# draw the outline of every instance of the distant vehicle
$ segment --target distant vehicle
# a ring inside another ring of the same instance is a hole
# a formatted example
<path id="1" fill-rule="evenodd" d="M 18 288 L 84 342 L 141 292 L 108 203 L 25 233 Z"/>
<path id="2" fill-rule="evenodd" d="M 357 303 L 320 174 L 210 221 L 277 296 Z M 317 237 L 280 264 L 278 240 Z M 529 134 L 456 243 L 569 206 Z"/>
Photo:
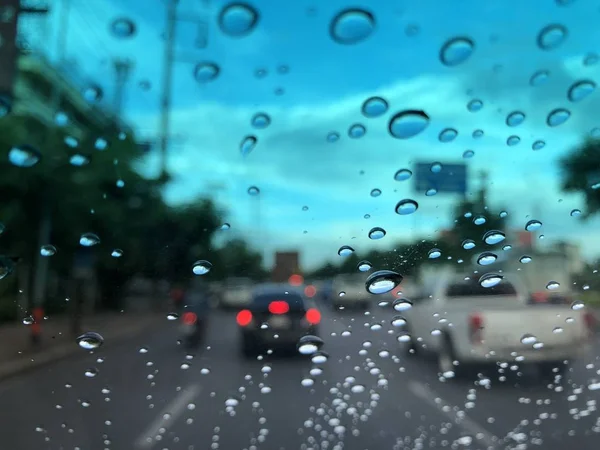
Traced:
<path id="1" fill-rule="evenodd" d="M 246 309 L 240 310 L 235 318 L 240 329 L 240 344 L 242 355 L 249 357 L 257 354 L 263 350 L 281 348 L 294 348 L 301 337 L 308 334 L 314 335 L 318 334 L 318 326 L 321 320 L 321 314 L 312 301 L 304 297 L 301 290 L 292 288 L 285 284 L 271 284 L 259 286 L 253 293 L 252 298 Z"/>
<path id="2" fill-rule="evenodd" d="M 203 342 L 206 332 L 211 306 L 211 300 L 210 293 L 207 286 L 195 285 L 186 291 L 183 299 L 184 305 L 183 312 L 181 316 L 181 323 L 180 328 L 184 347 L 189 349 L 196 348 Z"/>
<path id="3" fill-rule="evenodd" d="M 339 309 L 340 307 L 349 308 L 355 308 L 368 309 L 372 300 L 371 295 L 366 291 L 365 284 L 365 277 L 354 275 L 340 275 L 335 277 L 332 284 L 331 305 L 334 309 Z"/>
<path id="4" fill-rule="evenodd" d="M 228 309 L 239 309 L 245 307 L 250 302 L 253 286 L 252 280 L 245 278 L 230 278 L 223 283 L 221 294 L 219 297 L 219 303 L 221 307 Z"/>
<path id="5" fill-rule="evenodd" d="M 494 287 L 483 288 L 476 278 L 467 280 L 452 277 L 432 285 L 432 290 L 425 289 L 418 298 L 413 298 L 414 306 L 406 312 L 406 331 L 410 349 L 415 352 L 431 352 L 437 356 L 438 368 L 441 373 L 450 376 L 464 375 L 474 365 L 501 363 L 518 364 L 521 359 L 524 364 L 536 365 L 542 378 L 548 378 L 567 369 L 563 361 L 580 358 L 584 355 L 591 341 L 594 320 L 591 314 L 564 304 L 548 305 L 542 308 L 528 304 L 528 294 L 521 294 L 513 283 L 505 279 Z"/>

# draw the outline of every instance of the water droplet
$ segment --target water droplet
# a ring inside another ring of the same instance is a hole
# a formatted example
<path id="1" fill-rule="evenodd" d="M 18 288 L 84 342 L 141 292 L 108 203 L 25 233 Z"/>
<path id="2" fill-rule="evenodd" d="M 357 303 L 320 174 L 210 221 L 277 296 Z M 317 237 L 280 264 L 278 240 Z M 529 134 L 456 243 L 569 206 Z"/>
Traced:
<path id="1" fill-rule="evenodd" d="M 539 230 L 542 226 L 542 222 L 538 220 L 533 219 L 528 221 L 525 227 L 525 230 L 531 232 Z"/>
<path id="2" fill-rule="evenodd" d="M 305 378 L 301 380 L 301 385 L 304 387 L 310 387 L 314 385 L 314 380 L 311 378 Z"/>
<path id="3" fill-rule="evenodd" d="M 382 192 L 381 191 L 380 189 L 374 188 L 376 189 L 372 189 L 370 193 L 371 197 L 376 197 L 380 196 Z"/>
<path id="4" fill-rule="evenodd" d="M 464 159 L 468 159 L 472 158 L 475 154 L 476 153 L 472 150 L 467 150 L 463 152 L 462 156 Z"/>
<path id="5" fill-rule="evenodd" d="M 100 239 L 96 234 L 92 233 L 84 233 L 80 238 L 79 242 L 81 246 L 87 247 L 91 247 L 100 243 Z"/>
<path id="6" fill-rule="evenodd" d="M 29 315 L 23 318 L 22 323 L 25 325 L 30 325 L 34 323 L 34 321 L 33 317 Z"/>
<path id="7" fill-rule="evenodd" d="M 408 169 L 400 169 L 395 173 L 394 178 L 397 181 L 404 181 L 410 179 L 412 176 L 412 171 Z"/>
<path id="8" fill-rule="evenodd" d="M 89 378 L 93 378 L 97 376 L 98 372 L 99 371 L 95 368 L 89 368 L 85 370 L 84 375 Z"/>
<path id="9" fill-rule="evenodd" d="M 230 229 L 231 227 L 231 225 L 230 224 L 225 222 L 225 223 L 222 224 L 220 228 L 221 231 L 225 231 Z"/>
<path id="10" fill-rule="evenodd" d="M 86 332 L 76 338 L 77 344 L 82 348 L 86 350 L 93 350 L 98 348 L 103 345 L 104 339 L 99 333 L 95 332 Z"/>
<path id="11" fill-rule="evenodd" d="M 406 139 L 411 138 L 419 134 L 426 129 L 429 124 L 430 120 L 429 116 L 423 111 L 419 110 L 406 110 L 395 114 L 389 121 L 388 128 L 389 133 L 394 137 L 400 139 Z"/>
<path id="12" fill-rule="evenodd" d="M 539 70 L 534 73 L 531 77 L 529 82 L 531 86 L 539 86 L 545 83 L 548 79 L 550 75 L 550 72 L 546 70 Z"/>
<path id="13" fill-rule="evenodd" d="M 146 347 L 142 347 L 139 349 L 139 353 L 144 354 L 148 353 L 148 348 Z"/>
<path id="14" fill-rule="evenodd" d="M 483 103 L 481 100 L 477 99 L 472 99 L 467 105 L 467 107 L 468 111 L 472 112 L 476 112 L 480 111 L 483 107 Z"/>
<path id="15" fill-rule="evenodd" d="M 477 263 L 480 265 L 488 265 L 492 264 L 497 260 L 497 256 L 493 253 L 489 252 L 484 252 L 479 255 L 477 259 Z"/>
<path id="16" fill-rule="evenodd" d="M 514 146 L 520 143 L 520 137 L 515 135 L 514 135 L 507 137 L 507 145 L 510 146 Z"/>
<path id="17" fill-rule="evenodd" d="M 69 118 L 66 113 L 62 112 L 63 111 L 59 111 L 55 114 L 54 119 L 54 123 L 59 127 L 65 127 L 69 122 Z"/>
<path id="18" fill-rule="evenodd" d="M 35 166 L 39 162 L 41 158 L 41 154 L 38 150 L 33 147 L 29 145 L 25 144 L 26 145 L 16 146 L 11 148 L 8 154 L 8 159 L 11 164 L 15 166 L 25 168 L 29 168 Z"/>
<path id="19" fill-rule="evenodd" d="M 393 271 L 387 270 L 381 270 L 371 274 L 366 280 L 365 285 L 367 292 L 374 294 L 383 294 L 392 290 L 399 285 L 403 278 L 403 276 Z"/>
<path id="20" fill-rule="evenodd" d="M 392 306 L 395 311 L 402 312 L 406 311 L 412 308 L 413 304 L 413 303 L 410 299 L 406 298 L 400 298 L 395 300 L 394 301 L 392 305 Z"/>
<path id="21" fill-rule="evenodd" d="M 567 98 L 572 102 L 577 102 L 582 100 L 588 96 L 593 93 L 596 88 L 596 82 L 589 80 L 580 80 L 571 85 L 568 91 Z"/>
<path id="22" fill-rule="evenodd" d="M 473 130 L 472 137 L 476 139 L 481 138 L 484 134 L 483 130 L 479 129 Z"/>
<path id="23" fill-rule="evenodd" d="M 338 141 L 340 137 L 339 133 L 332 131 L 333 132 L 329 132 L 326 137 L 326 140 L 331 143 Z"/>
<path id="24" fill-rule="evenodd" d="M 502 282 L 503 278 L 503 276 L 499 274 L 492 273 L 488 273 L 483 275 L 479 278 L 479 283 L 482 287 L 487 288 L 491 288 L 498 285 L 498 284 Z"/>
<path id="25" fill-rule="evenodd" d="M 580 310 L 584 308 L 585 306 L 584 302 L 579 300 L 575 300 L 571 305 L 571 309 L 574 310 Z"/>
<path id="26" fill-rule="evenodd" d="M 104 92 L 101 86 L 95 84 L 87 86 L 83 91 L 82 94 L 84 98 L 87 102 L 94 103 L 101 101 L 103 97 Z"/>
<path id="27" fill-rule="evenodd" d="M 519 260 L 520 263 L 527 264 L 531 262 L 532 260 L 532 258 L 531 257 L 527 255 L 523 255 Z"/>
<path id="28" fill-rule="evenodd" d="M 136 26 L 134 22 L 127 18 L 121 17 L 114 20 L 113 21 L 110 26 L 110 30 L 115 37 L 123 39 L 125 38 L 129 38 L 135 35 L 136 31 Z"/>
<path id="29" fill-rule="evenodd" d="M 240 145 L 240 151 L 243 156 L 246 156 L 251 153 L 254 149 L 257 143 L 257 139 L 256 136 L 250 135 L 245 137 L 242 141 Z"/>
<path id="30" fill-rule="evenodd" d="M 551 331 L 555 334 L 562 333 L 564 331 L 562 327 L 556 327 Z"/>
<path id="31" fill-rule="evenodd" d="M 450 67 L 456 66 L 465 62 L 473 53 L 475 46 L 474 41 L 467 37 L 454 37 L 445 42 L 440 51 L 440 59 L 443 64 Z"/>
<path id="32" fill-rule="evenodd" d="M 257 196 L 260 194 L 260 190 L 259 188 L 255 186 L 252 186 L 248 188 L 247 193 L 251 196 Z"/>
<path id="33" fill-rule="evenodd" d="M 96 139 L 94 143 L 94 148 L 99 151 L 103 151 L 107 149 L 108 147 L 108 141 L 105 139 L 101 137 L 100 137 Z"/>
<path id="34" fill-rule="evenodd" d="M 537 342 L 537 338 L 533 335 L 529 333 L 527 333 L 523 335 L 520 340 L 521 343 L 527 345 L 531 345 Z"/>
<path id="35" fill-rule="evenodd" d="M 351 392 L 354 393 L 363 393 L 366 389 L 364 385 L 358 384 L 356 384 L 351 387 Z"/>
<path id="36" fill-rule="evenodd" d="M 436 195 L 438 191 L 434 188 L 430 188 L 426 190 L 425 195 L 429 197 Z"/>
<path id="37" fill-rule="evenodd" d="M 375 18 L 371 13 L 365 10 L 353 8 L 351 9 L 346 9 L 337 14 L 332 20 L 330 24 L 329 31 L 331 37 L 336 43 L 347 45 L 352 45 L 364 40 L 372 34 L 375 28 Z"/>
<path id="38" fill-rule="evenodd" d="M 271 119 L 269 115 L 265 113 L 261 112 L 259 112 L 254 115 L 251 120 L 251 126 L 258 129 L 264 129 L 268 127 L 271 123 Z"/>
<path id="39" fill-rule="evenodd" d="M 546 122 L 548 126 L 553 127 L 558 126 L 566 122 L 569 118 L 571 114 L 567 109 L 562 108 L 558 108 L 553 110 L 549 113 L 547 117 Z"/>
<path id="40" fill-rule="evenodd" d="M 442 253 L 440 252 L 442 251 L 436 248 L 432 248 L 434 249 L 430 249 L 428 253 L 428 258 L 431 259 L 436 259 L 440 257 Z"/>
<path id="41" fill-rule="evenodd" d="M 71 165 L 79 167 L 84 166 L 90 163 L 91 159 L 89 155 L 87 155 L 79 153 L 75 153 L 70 156 L 69 161 Z"/>
<path id="42" fill-rule="evenodd" d="M 570 216 L 572 217 L 576 217 L 581 215 L 581 210 L 577 209 L 573 209 L 572 211 L 571 209 Z"/>
<path id="43" fill-rule="evenodd" d="M 440 142 L 444 142 L 445 143 L 453 141 L 458 135 L 458 131 L 456 129 L 450 128 L 446 128 L 439 133 L 438 138 Z"/>
<path id="44" fill-rule="evenodd" d="M 47 257 L 55 255 L 57 251 L 56 247 L 52 246 L 54 245 L 43 245 L 40 249 L 40 255 L 43 256 Z"/>
<path id="45" fill-rule="evenodd" d="M 311 359 L 312 363 L 317 364 L 323 364 L 327 361 L 329 357 L 328 353 L 327 353 L 323 351 L 318 351 L 314 353 L 313 352 Z"/>
<path id="46" fill-rule="evenodd" d="M 212 62 L 200 62 L 195 66 L 193 74 L 195 80 L 200 83 L 204 83 L 209 82 L 215 80 L 219 76 L 220 70 L 219 66 Z"/>
<path id="47" fill-rule="evenodd" d="M 226 407 L 235 407 L 239 405 L 239 401 L 238 399 L 234 397 L 229 397 L 231 398 L 226 399 L 225 404 Z"/>
<path id="48" fill-rule="evenodd" d="M 433 336 L 438 336 L 442 334 L 441 330 L 437 329 L 432 329 L 430 333 Z"/>
<path id="49" fill-rule="evenodd" d="M 222 8 L 218 18 L 218 23 L 221 30 L 224 34 L 233 37 L 241 37 L 246 35 L 253 31 L 257 24 L 259 19 L 259 14 L 255 8 L 245 3 L 231 3 Z"/>
<path id="50" fill-rule="evenodd" d="M 462 245 L 463 249 L 469 250 L 474 248 L 476 245 L 474 241 L 470 239 L 467 239 L 463 241 L 461 245 Z"/>
<path id="51" fill-rule="evenodd" d="M 484 242 L 489 245 L 493 245 L 503 241 L 503 239 L 504 241 L 506 236 L 505 236 L 504 232 L 497 230 L 491 230 L 487 232 L 486 232 L 483 237 Z"/>
<path id="52" fill-rule="evenodd" d="M 369 261 L 363 260 L 358 263 L 357 266 L 358 271 L 363 272 L 367 272 L 372 269 L 372 265 Z"/>
<path id="53" fill-rule="evenodd" d="M 378 117 L 386 113 L 389 106 L 386 100 L 380 97 L 369 97 L 362 105 L 361 110 L 363 115 L 369 118 L 373 118 Z"/>
<path id="54" fill-rule="evenodd" d="M 192 270 L 195 275 L 204 275 L 211 271 L 212 265 L 209 261 L 203 260 L 197 260 L 193 265 L 193 266 Z"/>
<path id="55" fill-rule="evenodd" d="M 546 145 L 545 141 L 541 140 L 536 140 L 532 145 L 532 149 L 535 150 L 541 150 Z"/>
<path id="56" fill-rule="evenodd" d="M 400 215 L 408 215 L 413 213 L 417 211 L 418 207 L 418 203 L 414 200 L 410 199 L 403 199 L 397 203 L 395 208 L 395 212 Z"/>
<path id="57" fill-rule="evenodd" d="M 440 173 L 442 169 L 442 164 L 438 162 L 433 162 L 430 167 L 430 171 L 433 173 Z"/>
<path id="58" fill-rule="evenodd" d="M 538 33 L 537 40 L 537 44 L 540 49 L 545 50 L 552 50 L 556 48 L 562 44 L 565 40 L 568 34 L 567 28 L 560 24 L 552 24 L 546 26 Z"/>
<path id="59" fill-rule="evenodd" d="M 555 281 L 551 281 L 547 283 L 546 288 L 546 289 L 551 290 L 557 290 L 560 286 L 561 285 L 557 282 Z"/>
<path id="60" fill-rule="evenodd" d="M 350 126 L 349 131 L 348 129 L 348 134 L 350 138 L 359 138 L 363 137 L 366 133 L 366 128 L 361 124 L 356 123 Z"/>
<path id="61" fill-rule="evenodd" d="M 476 225 L 480 226 L 486 223 L 487 221 L 485 217 L 481 215 L 478 215 L 473 218 L 472 222 Z"/>
<path id="62" fill-rule="evenodd" d="M 506 119 L 506 124 L 511 127 L 514 127 L 519 125 L 522 124 L 526 117 L 524 113 L 520 111 L 514 111 L 509 114 Z"/>
<path id="63" fill-rule="evenodd" d="M 347 245 L 344 245 L 340 247 L 338 251 L 338 255 L 346 257 L 354 253 L 354 249 L 351 247 Z"/>
<path id="64" fill-rule="evenodd" d="M 297 344 L 297 348 L 300 353 L 304 355 L 312 355 L 319 351 L 324 344 L 324 341 L 320 338 L 316 336 L 312 335 L 305 335 L 299 339 Z"/>
<path id="65" fill-rule="evenodd" d="M 407 322 L 405 318 L 403 316 L 397 315 L 398 316 L 394 316 L 391 321 L 391 325 L 395 327 L 401 327 L 407 324 Z"/>
<path id="66" fill-rule="evenodd" d="M 411 341 L 412 340 L 411 335 L 407 333 L 402 333 L 404 334 L 401 334 L 396 337 L 397 341 L 403 343 L 407 343 Z"/>
<path id="67" fill-rule="evenodd" d="M 371 217 L 370 214 L 366 214 L 362 217 L 364 217 L 364 219 L 369 219 Z"/>
<path id="68" fill-rule="evenodd" d="M 370 239 L 375 240 L 381 239 L 386 235 L 386 231 L 382 228 L 378 227 L 374 227 L 369 231 L 368 236 Z"/>
<path id="69" fill-rule="evenodd" d="M 589 53 L 584 57 L 583 64 L 586 66 L 591 66 L 597 64 L 600 59 L 600 57 L 595 53 Z"/>
<path id="70" fill-rule="evenodd" d="M 168 313 L 167 316 L 167 320 L 172 321 L 174 321 L 178 319 L 179 317 L 180 316 L 176 313 Z"/>
<path id="71" fill-rule="evenodd" d="M 115 249 L 111 252 L 111 256 L 114 258 L 118 258 L 122 257 L 124 253 L 123 250 L 119 249 Z"/>

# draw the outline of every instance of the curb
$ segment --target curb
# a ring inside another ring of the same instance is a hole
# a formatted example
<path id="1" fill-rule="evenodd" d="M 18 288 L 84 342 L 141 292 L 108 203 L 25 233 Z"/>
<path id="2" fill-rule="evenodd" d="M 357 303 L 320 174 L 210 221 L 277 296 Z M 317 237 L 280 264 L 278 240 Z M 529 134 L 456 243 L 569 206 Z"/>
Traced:
<path id="1" fill-rule="evenodd" d="M 4 381 L 12 377 L 49 364 L 63 360 L 76 355 L 87 355 L 88 352 L 83 351 L 72 342 L 61 344 L 33 355 L 25 355 L 15 360 L 4 363 L 0 365 L 0 381 Z M 158 324 L 159 318 L 148 320 L 150 321 L 141 325 L 118 331 L 108 337 L 112 343 L 128 338 L 133 337 L 141 333 L 146 329 Z"/>

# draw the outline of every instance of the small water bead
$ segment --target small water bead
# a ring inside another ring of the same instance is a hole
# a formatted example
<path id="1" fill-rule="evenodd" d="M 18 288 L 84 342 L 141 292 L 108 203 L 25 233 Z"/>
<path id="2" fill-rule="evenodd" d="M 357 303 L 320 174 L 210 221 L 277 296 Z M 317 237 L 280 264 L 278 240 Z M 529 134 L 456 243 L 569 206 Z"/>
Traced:
<path id="1" fill-rule="evenodd" d="M 373 118 L 378 117 L 386 113 L 389 107 L 388 102 L 384 98 L 380 97 L 370 97 L 362 104 L 361 111 L 364 116 L 369 118 Z"/>
<path id="2" fill-rule="evenodd" d="M 440 257 L 442 253 L 440 252 L 442 251 L 436 248 L 432 248 L 434 249 L 430 249 L 428 253 L 428 258 L 431 259 L 436 259 Z"/>
<path id="3" fill-rule="evenodd" d="M 519 260 L 519 262 L 523 264 L 527 264 L 531 262 L 532 260 L 532 258 L 531 257 L 527 255 L 523 255 Z"/>
<path id="4" fill-rule="evenodd" d="M 463 152 L 462 156 L 464 159 L 468 159 L 472 158 L 475 154 L 476 153 L 472 150 L 467 150 Z"/>
<path id="5" fill-rule="evenodd" d="M 545 147 L 546 144 L 545 141 L 541 140 L 536 140 L 532 145 L 532 149 L 538 151 L 536 150 L 540 150 Z"/>
<path id="6" fill-rule="evenodd" d="M 438 162 L 433 162 L 430 167 L 430 171 L 433 173 L 440 173 L 442 170 L 442 164 Z"/>
<path id="7" fill-rule="evenodd" d="M 347 245 L 343 245 L 345 246 L 341 246 L 338 251 L 338 255 L 341 256 L 346 257 L 354 253 L 354 249 L 351 247 Z"/>
<path id="8" fill-rule="evenodd" d="M 444 142 L 445 143 L 453 141 L 458 135 L 458 131 L 456 129 L 450 128 L 446 128 L 439 133 L 438 138 L 440 142 Z"/>
<path id="9" fill-rule="evenodd" d="M 179 314 L 175 313 L 168 313 L 167 316 L 167 320 L 172 321 L 174 321 L 178 319 L 179 318 Z"/>
<path id="10" fill-rule="evenodd" d="M 94 103 L 99 102 L 104 97 L 104 92 L 101 86 L 95 84 L 87 86 L 83 91 L 82 94 L 84 98 L 87 102 Z"/>
<path id="11" fill-rule="evenodd" d="M 591 66 L 597 64 L 600 59 L 599 55 L 595 53 L 589 53 L 584 57 L 583 62 L 584 66 Z"/>
<path id="12" fill-rule="evenodd" d="M 373 240 L 377 240 L 381 239 L 386 236 L 386 232 L 383 228 L 379 227 L 374 227 L 369 231 L 368 236 L 369 238 Z"/>
<path id="13" fill-rule="evenodd" d="M 244 138 L 240 145 L 240 151 L 243 156 L 246 156 L 252 152 L 255 148 L 258 141 L 257 137 L 253 135 L 249 135 L 245 137 Z"/>
<path id="14" fill-rule="evenodd" d="M 537 338 L 533 335 L 529 333 L 527 333 L 523 335 L 520 340 L 521 343 L 527 345 L 532 345 L 536 343 L 537 342 Z"/>
<path id="15" fill-rule="evenodd" d="M 511 127 L 514 127 L 519 125 L 523 123 L 526 117 L 524 113 L 520 111 L 513 111 L 507 116 L 506 120 L 506 124 Z"/>
<path id="16" fill-rule="evenodd" d="M 412 308 L 413 304 L 413 302 L 409 299 L 405 298 L 395 299 L 392 305 L 392 306 L 395 311 L 402 312 L 406 311 Z"/>
<path id="17" fill-rule="evenodd" d="M 418 207 L 418 203 L 414 200 L 410 199 L 403 199 L 397 203 L 395 208 L 395 212 L 400 215 L 408 215 L 413 213 L 417 211 Z"/>
<path id="18" fill-rule="evenodd" d="M 103 151 L 107 149 L 109 144 L 107 140 L 101 137 L 100 137 L 96 139 L 94 143 L 94 148 L 99 151 Z"/>
<path id="19" fill-rule="evenodd" d="M 372 265 L 369 261 L 363 260 L 358 263 L 357 266 L 358 271 L 363 272 L 367 272 L 371 270 L 372 269 Z"/>
<path id="20" fill-rule="evenodd" d="M 453 37 L 445 42 L 441 48 L 439 56 L 440 60 L 445 66 L 452 67 L 462 64 L 471 57 L 475 48 L 475 43 L 470 37 Z"/>
<path id="21" fill-rule="evenodd" d="M 252 6 L 245 3 L 234 3 L 236 2 L 225 5 L 219 14 L 218 19 L 219 27 L 223 33 L 231 37 L 242 37 L 247 35 L 253 31 L 258 23 L 259 19 L 259 12 Z"/>
<path id="22" fill-rule="evenodd" d="M 530 220 L 526 223 L 525 230 L 531 232 L 539 230 L 542 226 L 542 222 L 538 220 L 533 219 L 531 220 Z"/>
<path id="23" fill-rule="evenodd" d="M 437 189 L 434 188 L 430 188 L 426 190 L 425 195 L 428 197 L 435 196 L 437 193 L 438 192 Z"/>
<path id="24" fill-rule="evenodd" d="M 251 196 L 257 196 L 260 194 L 260 190 L 258 187 L 254 186 L 250 186 L 247 191 L 247 193 Z"/>
<path id="25" fill-rule="evenodd" d="M 366 129 L 364 125 L 357 123 L 352 125 L 351 125 L 348 131 L 348 134 L 350 138 L 357 139 L 363 137 L 366 133 Z"/>
<path id="26" fill-rule="evenodd" d="M 546 122 L 548 126 L 553 127 L 558 126 L 564 123 L 570 118 L 571 114 L 569 110 L 562 108 L 558 108 L 553 110 L 549 113 L 547 117 Z"/>
<path id="27" fill-rule="evenodd" d="M 571 209 L 570 216 L 572 217 L 576 217 L 581 215 L 581 210 L 577 209 L 573 209 L 572 211 Z"/>
<path id="28" fill-rule="evenodd" d="M 99 372 L 98 371 L 96 368 L 90 368 L 85 370 L 84 375 L 89 378 L 93 378 L 96 377 Z"/>
<path id="29" fill-rule="evenodd" d="M 400 169 L 395 173 L 394 178 L 394 180 L 399 181 L 404 181 L 410 179 L 412 176 L 412 171 L 408 169 Z"/>
<path id="30" fill-rule="evenodd" d="M 376 188 L 375 188 L 371 190 L 370 195 L 372 197 L 379 197 L 381 194 L 382 193 L 380 189 Z"/>
<path id="31" fill-rule="evenodd" d="M 300 353 L 304 355 L 312 355 L 319 351 L 324 344 L 324 341 L 320 338 L 316 336 L 312 335 L 305 335 L 299 339 L 297 344 L 297 348 Z"/>
<path id="32" fill-rule="evenodd" d="M 346 45 L 351 45 L 359 43 L 369 37 L 374 31 L 376 24 L 375 18 L 372 13 L 363 9 L 351 8 L 343 10 L 333 17 L 329 27 L 329 32 L 330 36 L 336 43 Z"/>
<path id="33" fill-rule="evenodd" d="M 137 28 L 135 24 L 131 19 L 124 17 L 120 17 L 112 21 L 110 25 L 110 30 L 113 35 L 118 38 L 123 39 L 130 38 L 134 36 Z"/>
<path id="34" fill-rule="evenodd" d="M 30 145 L 24 144 L 25 145 L 15 146 L 10 149 L 8 155 L 8 161 L 13 165 L 17 167 L 26 168 L 30 168 L 38 164 L 41 159 L 41 153 L 37 149 Z"/>
<path id="35" fill-rule="evenodd" d="M 268 127 L 271 123 L 271 119 L 269 115 L 263 112 L 259 112 L 254 115 L 251 119 L 251 126 L 258 129 L 264 129 Z"/>
<path id="36" fill-rule="evenodd" d="M 482 275 L 479 279 L 479 283 L 482 287 L 487 288 L 491 288 L 496 286 L 502 282 L 503 278 L 503 276 L 499 274 L 493 273 L 489 273 Z"/>
<path id="37" fill-rule="evenodd" d="M 56 247 L 52 245 L 43 245 L 40 250 L 40 255 L 43 256 L 47 257 L 55 255 L 57 251 Z"/>
<path id="38" fill-rule="evenodd" d="M 366 291 L 372 294 L 383 294 L 389 292 L 401 283 L 403 276 L 394 271 L 386 270 L 382 270 L 375 272 L 368 277 L 365 283 Z"/>
<path id="39" fill-rule="evenodd" d="M 506 237 L 504 232 L 497 230 L 491 230 L 487 232 L 486 232 L 483 237 L 484 242 L 489 245 L 494 245 L 505 240 Z"/>
<path id="40" fill-rule="evenodd" d="M 468 111 L 472 112 L 476 112 L 480 111 L 483 107 L 483 103 L 481 100 L 477 99 L 472 99 L 467 105 L 467 107 Z"/>
<path id="41" fill-rule="evenodd" d="M 591 80 L 580 80 L 571 85 L 569 89 L 567 94 L 567 98 L 572 102 L 577 102 L 582 100 L 594 92 L 596 88 L 596 83 Z"/>
<path id="42" fill-rule="evenodd" d="M 473 131 L 472 136 L 473 138 L 477 139 L 481 138 L 484 134 L 484 131 L 480 129 L 477 129 Z"/>
<path id="43" fill-rule="evenodd" d="M 470 239 L 466 239 L 461 244 L 463 249 L 468 250 L 473 249 L 476 245 L 474 241 Z"/>
<path id="44" fill-rule="evenodd" d="M 487 220 L 484 216 L 480 215 L 476 215 L 478 216 L 474 216 L 472 222 L 476 225 L 480 226 L 486 223 L 487 221 Z"/>
<path id="45" fill-rule="evenodd" d="M 331 131 L 333 132 L 329 132 L 326 137 L 326 140 L 331 143 L 339 141 L 340 135 L 338 132 Z"/>
<path id="46" fill-rule="evenodd" d="M 94 350 L 102 346 L 104 342 L 104 338 L 98 333 L 89 331 L 91 332 L 86 332 L 76 338 L 77 344 L 82 348 L 86 350 Z"/>
<path id="47" fill-rule="evenodd" d="M 583 302 L 579 300 L 575 300 L 571 305 L 571 309 L 577 311 L 575 310 L 580 310 L 584 308 L 585 306 L 584 302 Z"/>
<path id="48" fill-rule="evenodd" d="M 210 272 L 212 265 L 213 264 L 206 260 L 198 260 L 193 264 L 192 271 L 195 275 L 204 275 Z"/>
<path id="49" fill-rule="evenodd" d="M 555 281 L 551 281 L 547 283 L 546 288 L 546 289 L 551 290 L 556 290 L 560 287 L 560 283 L 559 283 Z"/>
<path id="50" fill-rule="evenodd" d="M 196 81 L 201 84 L 210 82 L 215 80 L 219 76 L 220 72 L 220 67 L 216 63 L 212 62 L 205 61 L 199 63 L 194 67 L 193 76 Z"/>
<path id="51" fill-rule="evenodd" d="M 391 325 L 395 327 L 401 327 L 407 324 L 407 323 L 406 319 L 402 316 L 396 315 L 391 321 Z"/>
<path id="52" fill-rule="evenodd" d="M 315 364 L 323 364 L 328 361 L 329 355 L 329 354 L 323 351 L 318 351 L 314 353 L 313 353 L 311 357 L 311 362 Z"/>
<path id="53" fill-rule="evenodd" d="M 100 239 L 96 234 L 92 233 L 84 233 L 80 238 L 79 242 L 81 246 L 87 247 L 91 247 L 100 243 Z"/>
<path id="54" fill-rule="evenodd" d="M 508 137 L 506 142 L 508 146 L 514 146 L 519 144 L 521 140 L 519 136 L 515 135 L 513 135 Z"/>
<path id="55" fill-rule="evenodd" d="M 388 124 L 388 130 L 392 137 L 400 139 L 406 139 L 414 137 L 424 131 L 428 126 L 430 122 L 429 116 L 423 110 L 406 110 L 397 113 L 391 118 Z"/>
<path id="56" fill-rule="evenodd" d="M 480 265 L 489 265 L 494 263 L 497 259 L 497 255 L 491 252 L 484 252 L 479 255 L 477 259 L 477 263 Z"/>

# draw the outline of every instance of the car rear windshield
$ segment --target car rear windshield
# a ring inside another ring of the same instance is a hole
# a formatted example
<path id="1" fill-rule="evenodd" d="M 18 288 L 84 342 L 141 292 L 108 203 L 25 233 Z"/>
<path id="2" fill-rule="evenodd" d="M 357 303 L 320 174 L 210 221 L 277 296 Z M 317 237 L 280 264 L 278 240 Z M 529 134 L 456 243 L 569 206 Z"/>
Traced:
<path id="1" fill-rule="evenodd" d="M 478 282 L 471 283 L 459 283 L 450 285 L 446 293 L 447 297 L 465 297 L 498 296 L 514 296 L 517 294 L 513 285 L 507 282 L 503 282 L 493 287 L 486 288 L 481 286 Z"/>
<path id="2" fill-rule="evenodd" d="M 283 301 L 287 302 L 289 306 L 291 311 L 305 311 L 305 306 L 303 300 L 301 296 L 296 294 L 274 293 L 270 293 L 268 294 L 260 294 L 254 297 L 252 304 L 253 308 L 261 310 L 267 310 L 271 302 L 276 301 Z"/>

